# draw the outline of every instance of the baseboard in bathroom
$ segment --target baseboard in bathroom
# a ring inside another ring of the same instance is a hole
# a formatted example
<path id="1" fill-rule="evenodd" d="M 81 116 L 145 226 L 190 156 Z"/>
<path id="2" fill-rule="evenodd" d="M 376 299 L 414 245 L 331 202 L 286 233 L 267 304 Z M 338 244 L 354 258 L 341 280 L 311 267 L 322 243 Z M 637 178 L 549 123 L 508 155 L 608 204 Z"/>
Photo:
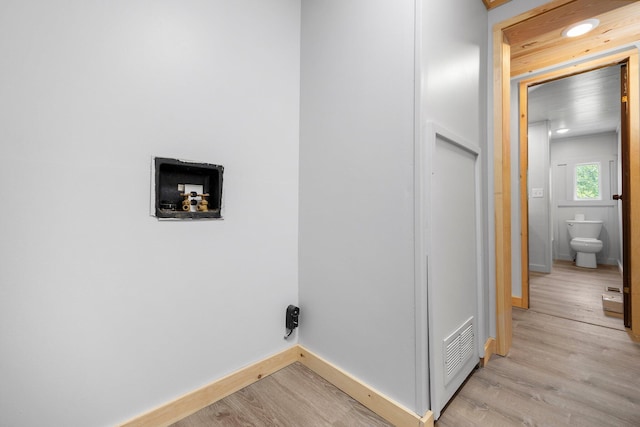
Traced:
<path id="1" fill-rule="evenodd" d="M 533 272 L 544 273 L 550 273 L 550 266 L 543 265 L 537 264 L 529 264 L 529 271 Z"/>

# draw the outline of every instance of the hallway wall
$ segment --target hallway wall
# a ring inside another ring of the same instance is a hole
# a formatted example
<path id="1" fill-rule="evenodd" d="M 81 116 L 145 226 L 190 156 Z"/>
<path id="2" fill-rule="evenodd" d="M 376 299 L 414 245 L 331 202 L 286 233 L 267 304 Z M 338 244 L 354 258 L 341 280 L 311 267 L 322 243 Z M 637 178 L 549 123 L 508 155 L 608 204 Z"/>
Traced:
<path id="1" fill-rule="evenodd" d="M 409 408 L 415 408 L 415 339 L 413 253 L 414 41 L 414 0 L 392 2 L 361 0 L 352 1 L 334 0 L 322 1 L 302 0 L 301 126 L 300 157 L 300 271 L 301 344 Z"/>
<path id="2" fill-rule="evenodd" d="M 486 10 L 481 2 L 470 4 L 465 0 L 456 0 L 433 6 L 430 2 L 398 1 L 308 1 L 302 1 L 302 28 L 300 182 L 300 275 L 301 343 L 420 415 L 428 406 L 428 380 L 425 368 L 426 319 L 417 318 L 416 286 L 427 286 L 415 278 L 414 174 L 416 138 L 419 142 L 426 123 L 430 121 L 484 147 L 485 106 Z M 415 10 L 424 12 L 416 17 Z"/>
<path id="3" fill-rule="evenodd" d="M 551 211 L 551 201 L 552 193 L 550 181 L 550 154 L 549 125 L 547 121 L 528 124 L 528 169 L 527 173 L 528 201 L 528 237 L 529 243 L 528 248 L 529 270 L 537 272 L 550 273 L 552 266 L 552 243 L 553 239 Z"/>
<path id="4" fill-rule="evenodd" d="M 2 202 L 0 229 L 0 425 L 6 426 L 89 426 L 117 424 L 292 345 L 283 339 L 285 306 L 297 302 L 298 148 L 300 1 L 281 0 L 195 1 L 140 0 L 130 1 L 42 0 L 38 1 L 3 1 L 0 10 L 0 194 Z M 222 221 L 160 222 L 149 215 L 151 156 L 167 156 L 224 165 L 224 217 Z"/>

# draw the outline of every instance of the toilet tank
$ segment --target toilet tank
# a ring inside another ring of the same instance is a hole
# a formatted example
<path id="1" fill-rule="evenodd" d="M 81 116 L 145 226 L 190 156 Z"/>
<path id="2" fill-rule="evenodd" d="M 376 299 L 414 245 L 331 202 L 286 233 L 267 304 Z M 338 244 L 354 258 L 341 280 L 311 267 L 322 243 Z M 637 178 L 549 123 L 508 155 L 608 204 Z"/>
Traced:
<path id="1" fill-rule="evenodd" d="M 568 231 L 571 238 L 590 238 L 597 239 L 599 236 L 602 228 L 603 220 L 566 220 L 567 226 Z"/>

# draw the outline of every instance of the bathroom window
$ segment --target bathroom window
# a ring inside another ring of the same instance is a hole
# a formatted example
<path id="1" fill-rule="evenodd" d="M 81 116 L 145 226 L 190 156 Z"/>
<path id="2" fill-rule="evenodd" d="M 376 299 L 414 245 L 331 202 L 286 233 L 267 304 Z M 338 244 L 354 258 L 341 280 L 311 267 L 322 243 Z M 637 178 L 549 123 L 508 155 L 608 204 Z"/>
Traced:
<path id="1" fill-rule="evenodd" d="M 575 165 L 574 182 L 575 193 L 574 194 L 574 200 L 578 201 L 601 200 L 601 168 L 599 162 L 593 162 L 591 163 L 583 163 Z"/>

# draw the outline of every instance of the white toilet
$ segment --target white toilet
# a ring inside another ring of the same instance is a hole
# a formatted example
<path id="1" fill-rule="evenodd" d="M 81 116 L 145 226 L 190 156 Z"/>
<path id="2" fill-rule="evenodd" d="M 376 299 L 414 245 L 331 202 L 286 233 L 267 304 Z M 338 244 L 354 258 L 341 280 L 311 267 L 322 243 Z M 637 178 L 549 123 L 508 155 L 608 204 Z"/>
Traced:
<path id="1" fill-rule="evenodd" d="M 602 227 L 603 221 L 599 220 L 585 220 L 583 215 L 576 215 L 576 219 L 572 220 L 566 220 L 568 231 L 571 238 L 570 246 L 576 253 L 576 266 L 590 268 L 597 268 L 596 258 L 596 254 L 602 250 L 603 246 L 603 242 L 598 240 Z"/>

